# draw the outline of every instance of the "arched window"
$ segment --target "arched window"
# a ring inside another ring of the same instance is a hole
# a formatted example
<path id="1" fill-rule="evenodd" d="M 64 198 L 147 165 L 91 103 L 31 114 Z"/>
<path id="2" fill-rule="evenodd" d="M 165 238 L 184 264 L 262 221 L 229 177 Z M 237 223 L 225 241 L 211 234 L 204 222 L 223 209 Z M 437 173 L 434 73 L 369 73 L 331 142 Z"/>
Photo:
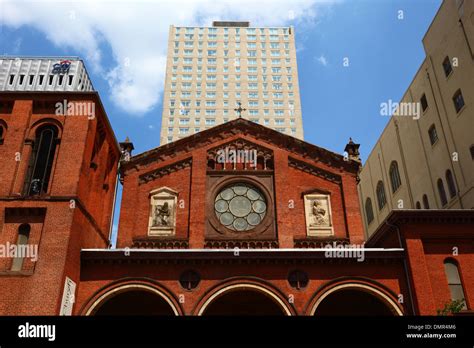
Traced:
<path id="1" fill-rule="evenodd" d="M 37 131 L 32 154 L 30 161 L 27 179 L 25 183 L 25 191 L 27 195 L 38 195 L 46 192 L 47 191 L 57 143 L 57 128 L 50 125 L 40 127 Z"/>
<path id="2" fill-rule="evenodd" d="M 447 198 L 444 186 L 442 179 L 438 179 L 437 183 L 438 191 L 440 198 L 442 206 L 444 206 L 448 203 Z"/>
<path id="3" fill-rule="evenodd" d="M 417 201 L 416 204 L 416 209 L 421 209 L 421 205 L 419 201 Z"/>
<path id="4" fill-rule="evenodd" d="M 398 168 L 398 165 L 396 161 L 393 161 L 390 166 L 389 173 L 391 182 L 392 192 L 396 192 L 397 190 L 401 185 L 401 181 Z"/>
<path id="5" fill-rule="evenodd" d="M 18 237 L 17 242 L 18 250 L 21 251 L 25 249 L 25 248 L 20 247 L 28 244 L 29 237 L 30 233 L 30 229 L 31 229 L 29 224 L 23 224 L 19 226 L 18 231 Z M 13 259 L 11 270 L 14 271 L 21 271 L 23 266 L 24 256 L 26 255 L 16 255 L 18 256 Z"/>
<path id="6" fill-rule="evenodd" d="M 426 194 L 424 194 L 422 199 L 423 201 L 423 208 L 425 209 L 429 209 L 430 207 L 429 208 L 429 203 L 428 198 Z"/>
<path id="7" fill-rule="evenodd" d="M 448 284 L 451 295 L 451 300 L 465 300 L 465 297 L 463 287 L 460 276 L 457 264 L 452 260 L 447 259 L 444 263 L 444 266 Z M 464 301 L 464 309 L 467 309 L 466 303 Z"/>
<path id="8" fill-rule="evenodd" d="M 372 203 L 370 198 L 367 198 L 366 200 L 365 207 L 367 222 L 369 224 L 374 220 L 374 216 L 373 212 Z"/>
<path id="9" fill-rule="evenodd" d="M 449 169 L 446 172 L 446 179 L 448 187 L 449 195 L 450 193 L 450 198 L 454 198 L 456 195 L 456 187 L 452 173 Z"/>
<path id="10" fill-rule="evenodd" d="M 386 204 L 386 197 L 383 183 L 381 182 L 383 181 L 379 181 L 377 185 L 376 191 L 378 203 L 379 210 L 381 210 Z"/>

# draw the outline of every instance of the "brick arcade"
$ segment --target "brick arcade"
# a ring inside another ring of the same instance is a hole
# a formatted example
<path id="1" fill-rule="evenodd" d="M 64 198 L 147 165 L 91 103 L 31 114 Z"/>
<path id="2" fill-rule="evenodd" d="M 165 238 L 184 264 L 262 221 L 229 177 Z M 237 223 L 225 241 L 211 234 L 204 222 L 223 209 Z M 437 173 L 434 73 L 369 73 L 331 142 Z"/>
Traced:
<path id="1" fill-rule="evenodd" d="M 0 146 L 2 162 L 0 169 L 0 244 L 38 245 L 38 258 L 36 262 L 26 257 L 0 257 L 0 315 L 92 315 L 125 314 L 182 315 L 248 314 L 287 315 L 433 315 L 453 299 L 464 297 L 466 304 L 464 313 L 470 313 L 474 299 L 474 249 L 473 244 L 474 210 L 397 210 L 392 212 L 383 225 L 368 239 L 364 233 L 357 190 L 360 163 L 356 144 L 350 142 L 346 148 L 349 158 L 240 118 L 136 155 L 130 141 L 118 143 L 97 92 L 66 93 L 56 92 L 2 92 L 0 106 Z M 65 100 L 95 104 L 95 118 L 85 114 L 69 116 L 55 114 L 55 104 Z M 111 248 L 111 226 L 117 184 L 123 185 L 116 248 Z M 221 152 L 230 150 L 256 153 L 254 166 L 246 161 L 216 160 Z M 364 253 L 362 260 L 347 252 L 350 247 Z"/>

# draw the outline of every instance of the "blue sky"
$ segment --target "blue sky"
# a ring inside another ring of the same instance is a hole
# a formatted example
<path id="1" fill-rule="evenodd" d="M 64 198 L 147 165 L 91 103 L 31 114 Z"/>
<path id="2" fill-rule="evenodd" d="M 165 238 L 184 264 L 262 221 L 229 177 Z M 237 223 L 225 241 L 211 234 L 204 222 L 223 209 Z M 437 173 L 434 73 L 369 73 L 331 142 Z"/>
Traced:
<path id="1" fill-rule="evenodd" d="M 100 95 L 119 141 L 129 135 L 135 146 L 135 154 L 158 146 L 161 121 L 161 104 L 168 25 L 209 25 L 213 19 L 248 19 L 258 25 L 295 25 L 297 55 L 305 140 L 341 154 L 350 136 L 360 144 L 363 161 L 367 157 L 389 119 L 380 115 L 380 103 L 401 98 L 424 58 L 422 39 L 442 0 L 392 0 L 334 1 L 303 0 L 294 2 L 264 0 L 259 2 L 249 1 L 248 7 L 241 1 L 184 0 L 185 6 L 177 2 L 142 1 L 62 2 L 54 1 L 38 2 L 0 0 L 0 50 L 2 54 L 46 56 L 76 55 L 84 58 L 95 88 Z M 349 60 L 349 67 L 342 66 L 346 56 Z M 399 19 L 399 10 L 403 11 L 403 19 Z"/>
<path id="2" fill-rule="evenodd" d="M 422 38 L 440 5 L 441 0 L 364 0 L 317 4 L 312 6 L 318 14 L 309 20 L 281 20 L 275 24 L 295 25 L 298 65 L 305 136 L 305 140 L 336 152 L 341 152 L 350 136 L 360 143 L 363 160 L 368 155 L 388 120 L 379 113 L 380 103 L 389 100 L 399 101 L 424 58 Z M 84 57 L 94 85 L 99 92 L 118 139 L 123 140 L 128 134 L 135 145 L 136 153 L 158 146 L 161 114 L 161 90 L 155 92 L 157 103 L 144 112 L 130 111 L 114 97 L 110 80 L 103 77 L 117 65 L 117 54 L 105 36 L 101 37 L 101 32 L 96 32 L 101 58 L 97 63 L 87 60 L 88 50 L 75 47 L 73 42 L 54 43 L 55 36 L 36 23 L 11 25 L 3 16 L 0 48 L 1 54 L 14 55 L 39 55 L 43 56 L 74 55 Z M 190 17 L 190 21 L 210 23 L 205 16 L 196 14 L 198 18 Z M 162 37 L 155 44 L 166 48 L 166 37 Z M 346 56 L 349 60 L 349 67 L 343 67 L 343 60 Z M 403 10 L 404 20 L 397 19 L 399 10 Z M 127 26 L 127 19 L 120 25 Z M 132 28 L 136 28 L 137 23 L 132 23 Z M 110 7 L 114 1 L 108 1 Z M 30 2 L 23 2 L 25 7 Z"/>
<path id="3" fill-rule="evenodd" d="M 298 36 L 305 48 L 298 56 L 300 83 L 305 135 L 305 140 L 337 152 L 342 152 L 346 142 L 350 136 L 361 145 L 361 153 L 364 161 L 367 157 L 388 121 L 388 117 L 380 116 L 380 103 L 390 100 L 399 101 L 408 87 L 425 56 L 421 41 L 441 2 L 428 0 L 422 1 L 360 1 L 340 4 L 310 32 Z M 328 65 L 315 63 L 315 57 L 325 56 Z M 349 57 L 349 67 L 343 67 L 343 57 Z M 405 13 L 402 21 L 397 18 L 400 8 Z"/>

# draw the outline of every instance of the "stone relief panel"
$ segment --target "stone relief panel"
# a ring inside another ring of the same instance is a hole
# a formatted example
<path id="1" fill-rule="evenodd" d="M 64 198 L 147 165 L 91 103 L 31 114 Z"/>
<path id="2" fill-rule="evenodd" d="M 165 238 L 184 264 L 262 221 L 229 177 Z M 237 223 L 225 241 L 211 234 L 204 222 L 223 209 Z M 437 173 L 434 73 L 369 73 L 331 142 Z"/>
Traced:
<path id="1" fill-rule="evenodd" d="M 157 189 L 150 192 L 150 212 L 148 230 L 148 236 L 171 236 L 175 235 L 176 229 L 176 217 L 177 199 L 178 193 L 170 188 L 164 187 Z"/>
<path id="2" fill-rule="evenodd" d="M 304 196 L 306 222 L 307 236 L 331 236 L 334 234 L 332 220 L 332 216 L 330 200 L 330 195 L 324 194 L 309 194 Z"/>

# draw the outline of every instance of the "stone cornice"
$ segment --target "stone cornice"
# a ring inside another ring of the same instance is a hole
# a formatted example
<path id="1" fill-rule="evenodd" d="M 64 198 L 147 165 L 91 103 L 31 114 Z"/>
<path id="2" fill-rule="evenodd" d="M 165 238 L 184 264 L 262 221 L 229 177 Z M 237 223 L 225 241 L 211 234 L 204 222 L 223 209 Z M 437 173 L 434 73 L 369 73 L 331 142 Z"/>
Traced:
<path id="1" fill-rule="evenodd" d="M 142 237 L 134 238 L 133 241 L 132 248 L 141 249 L 188 249 L 189 245 L 188 239 L 164 238 L 157 237 L 153 238 L 144 236 L 146 237 Z"/>
<path id="2" fill-rule="evenodd" d="M 53 102 L 62 101 L 66 99 L 70 101 L 77 101 L 94 100 L 96 107 L 96 116 L 98 120 L 103 123 L 112 139 L 111 145 L 117 155 L 120 154 L 120 148 L 114 132 L 98 92 L 96 91 L 19 91 L 1 91 L 0 94 L 6 100 L 33 100 L 31 101 L 39 100 Z"/>
<path id="3" fill-rule="evenodd" d="M 348 246 L 350 243 L 349 238 L 332 238 L 323 237 L 325 238 L 309 237 L 304 238 L 294 238 L 294 248 L 323 248 L 327 246 L 327 245 L 332 246 L 336 245 L 337 246 Z"/>
<path id="4" fill-rule="evenodd" d="M 205 240 L 205 249 L 234 249 L 236 248 L 241 249 L 273 249 L 278 248 L 279 245 L 277 240 Z"/>
<path id="5" fill-rule="evenodd" d="M 14 202 L 19 201 L 27 202 L 37 204 L 44 204 L 47 210 L 49 203 L 64 202 L 69 202 L 74 201 L 76 205 L 86 218 L 91 224 L 94 230 L 107 245 L 111 244 L 105 232 L 101 228 L 95 218 L 90 214 L 85 205 L 77 196 L 51 196 L 43 195 L 41 196 L 34 197 L 30 196 L 19 196 L 15 197 L 11 196 L 6 196 L 0 197 L 0 201 Z M 19 207 L 16 209 L 26 209 L 23 207 Z M 10 207 L 6 206 L 6 208 L 12 208 Z"/>
<path id="6" fill-rule="evenodd" d="M 185 250 L 179 249 L 118 249 L 114 250 L 108 249 L 81 249 L 81 261 L 82 265 L 107 264 L 126 264 L 130 265 L 153 264 L 236 264 L 325 264 L 359 264 L 363 267 L 369 263 L 385 264 L 390 263 L 398 263 L 405 258 L 403 249 L 364 249 L 365 262 L 358 262 L 356 258 L 328 258 L 325 254 L 328 249 L 237 249 L 229 249 L 225 250 L 219 249 L 189 249 Z"/>
<path id="7" fill-rule="evenodd" d="M 151 171 L 145 173 L 139 176 L 139 184 L 143 184 L 169 174 L 185 168 L 191 166 L 192 162 L 192 157 L 191 157 L 175 162 L 163 167 L 160 167 Z"/>
<path id="8" fill-rule="evenodd" d="M 387 236 L 387 235 L 403 225 L 409 224 L 432 225 L 450 225 L 462 224 L 474 226 L 474 210 L 470 209 L 461 210 L 459 209 L 412 209 L 408 210 L 392 210 L 385 220 L 380 225 L 376 231 L 370 236 L 366 243 L 367 246 L 375 246 Z M 454 238 L 459 237 L 459 233 L 452 233 L 448 229 L 444 235 L 447 238 Z M 474 227 L 471 234 L 465 236 L 474 239 Z M 438 237 L 443 237 L 439 234 L 438 232 Z"/>
<path id="9" fill-rule="evenodd" d="M 323 169 L 317 167 L 305 162 L 292 157 L 288 157 L 288 162 L 289 166 L 294 168 L 308 173 L 322 178 L 326 180 L 331 181 L 338 184 L 342 184 L 342 179 L 340 175 L 332 173 Z"/>

